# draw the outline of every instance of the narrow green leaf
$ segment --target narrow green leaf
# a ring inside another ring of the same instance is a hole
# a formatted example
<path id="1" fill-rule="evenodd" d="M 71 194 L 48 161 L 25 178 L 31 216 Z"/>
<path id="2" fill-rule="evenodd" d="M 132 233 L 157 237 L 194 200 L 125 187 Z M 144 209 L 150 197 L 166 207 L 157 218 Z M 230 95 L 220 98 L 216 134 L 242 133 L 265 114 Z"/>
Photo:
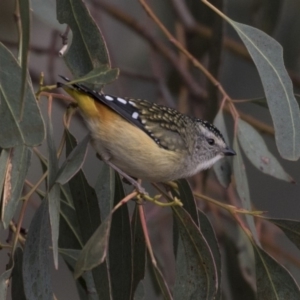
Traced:
<path id="1" fill-rule="evenodd" d="M 102 299 L 101 295 L 98 295 L 95 285 L 92 272 L 86 272 L 83 276 L 79 278 L 76 282 L 79 294 L 81 300 L 100 300 Z M 61 254 L 72 273 L 74 272 L 75 265 L 77 260 L 80 253 L 80 251 L 79 250 L 69 249 L 59 249 L 59 253 Z"/>
<path id="2" fill-rule="evenodd" d="M 157 283 L 160 289 L 160 291 L 162 295 L 164 300 L 173 300 L 173 298 L 171 294 L 170 290 L 167 284 L 165 279 L 162 274 L 157 265 L 154 265 L 152 262 L 152 269 Z M 149 258 L 149 255 L 148 256 Z"/>
<path id="3" fill-rule="evenodd" d="M 180 239 L 179 240 L 176 261 L 176 276 L 174 288 L 174 299 L 213 299 L 217 292 L 218 282 L 218 277 L 215 263 L 210 249 L 204 237 L 187 212 L 182 207 L 172 207 L 178 226 Z"/>
<path id="4" fill-rule="evenodd" d="M 59 235 L 59 240 L 58 244 L 60 248 L 64 248 L 81 249 L 83 245 L 81 239 L 80 230 L 75 209 L 63 201 L 61 201 L 60 210 L 60 219 L 59 226 L 60 224 Z"/>
<path id="5" fill-rule="evenodd" d="M 140 281 L 135 291 L 134 295 L 133 300 L 144 300 L 145 298 L 145 293 L 144 286 L 142 281 Z"/>
<path id="6" fill-rule="evenodd" d="M 258 246 L 254 246 L 256 262 L 257 286 L 257 299 L 259 300 L 266 299 L 270 300 L 289 299 L 300 299 L 300 292 L 299 288 L 294 279 L 288 271 L 273 258 L 262 249 Z"/>
<path id="7" fill-rule="evenodd" d="M 240 150 L 236 137 L 234 140 L 234 148 L 237 154 L 233 161 L 233 167 L 236 183 L 236 187 L 237 191 L 242 203 L 242 207 L 246 209 L 251 211 L 252 210 L 251 203 L 250 194 L 247 177 L 241 151 Z M 253 216 L 249 215 L 246 215 L 246 219 L 253 236 L 256 242 L 259 244 L 259 241 L 254 221 Z"/>
<path id="8" fill-rule="evenodd" d="M 11 294 L 12 300 L 26 300 L 24 289 L 23 278 L 22 274 L 23 256 L 23 252 L 21 248 L 17 248 L 14 255 L 14 267 L 12 273 L 12 281 Z"/>
<path id="9" fill-rule="evenodd" d="M 41 299 L 46 300 L 53 300 L 53 296 L 51 282 L 51 274 L 49 264 L 49 251 L 51 243 L 51 233 L 49 216 L 48 205 L 48 201 L 44 199 L 36 212 L 31 222 L 25 245 L 23 259 L 23 277 L 25 294 L 27 299 L 33 300 L 37 300 Z"/>
<path id="10" fill-rule="evenodd" d="M 90 135 L 87 135 L 72 151 L 65 161 L 64 162 L 58 172 L 57 179 L 56 177 L 56 182 L 62 184 L 62 185 L 68 182 L 81 168 L 84 162 L 86 156 L 88 144 L 90 140 Z"/>
<path id="11" fill-rule="evenodd" d="M 82 169 L 76 175 L 72 177 L 68 184 L 71 192 L 74 206 L 77 216 L 78 223 L 80 230 L 80 235 L 83 243 L 85 245 L 99 226 L 101 221 L 98 200 L 95 191 L 88 183 Z M 105 299 L 111 299 L 110 283 L 108 273 L 107 263 L 105 262 L 92 270 L 93 277 L 98 294 Z M 66 130 L 66 154 L 69 155 L 76 146 L 76 139 Z"/>
<path id="12" fill-rule="evenodd" d="M 112 218 L 109 241 L 109 263 L 111 283 L 113 299 L 116 300 L 127 300 L 131 299 L 132 275 L 132 249 L 131 232 L 129 214 L 127 205 L 122 205 L 119 209 L 114 212 Z M 118 174 L 115 172 L 115 194 L 114 205 L 117 205 L 125 196 L 121 180 Z"/>
<path id="13" fill-rule="evenodd" d="M 10 277 L 12 270 L 11 269 L 4 271 L 0 276 L 0 299 L 7 299 L 7 291 L 10 280 Z"/>
<path id="14" fill-rule="evenodd" d="M 238 123 L 238 138 L 242 148 L 248 158 L 253 164 L 259 170 L 264 173 L 272 176 L 279 179 L 294 183 L 292 177 L 287 174 L 279 163 L 278 161 L 268 149 L 263 139 L 259 133 L 250 125 L 246 122 L 240 119 Z"/>
<path id="15" fill-rule="evenodd" d="M 236 22 L 226 17 L 226 19 L 234 28 L 237 32 L 247 48 L 257 68 L 262 82 L 275 129 L 275 136 L 276 142 L 279 152 L 283 158 L 291 160 L 297 160 L 300 156 L 300 114 L 298 105 L 294 95 L 292 83 L 284 66 L 282 46 L 270 36 L 259 30 L 250 26 Z"/>
<path id="16" fill-rule="evenodd" d="M 59 248 L 59 253 L 63 255 L 67 256 L 73 260 L 75 262 L 77 261 L 80 255 L 80 250 L 75 249 L 71 249 Z"/>
<path id="17" fill-rule="evenodd" d="M 80 231 L 78 223 L 77 216 L 75 210 L 63 201 L 61 203 L 60 235 L 59 233 L 59 252 L 62 256 L 72 274 L 74 273 L 75 265 L 82 247 L 81 244 L 81 240 Z M 92 272 L 87 272 L 75 282 L 78 290 L 81 300 L 100 300 L 98 294 L 90 291 L 96 291 L 95 281 Z"/>
<path id="18" fill-rule="evenodd" d="M 267 218 L 263 218 L 271 222 L 280 228 L 285 234 L 295 245 L 299 250 L 300 248 L 300 221 L 284 219 Z"/>
<path id="19" fill-rule="evenodd" d="M 232 239 L 225 235 L 222 239 L 224 246 L 224 253 L 222 253 L 225 260 L 225 264 L 227 267 L 226 278 L 228 281 L 228 286 L 230 290 L 232 298 L 238 300 L 240 299 L 245 300 L 252 300 L 256 299 L 256 294 L 254 290 L 249 283 L 249 278 L 252 279 L 248 273 L 246 278 L 244 272 L 245 271 L 240 264 L 241 260 L 240 258 L 241 252 L 243 256 L 244 254 L 245 250 L 235 243 Z M 255 268 L 254 258 L 248 263 L 253 263 L 253 268 Z"/>
<path id="20" fill-rule="evenodd" d="M 252 243 L 251 242 L 248 237 L 240 226 L 237 226 L 234 232 L 231 233 L 235 240 L 236 246 L 238 250 L 238 253 L 234 253 L 237 257 L 239 264 L 239 273 L 248 284 L 253 293 L 256 288 L 255 263 L 255 257 Z M 243 280 L 240 281 L 243 282 Z"/>
<path id="21" fill-rule="evenodd" d="M 215 263 L 217 275 L 218 275 L 218 287 L 217 292 L 214 300 L 221 299 L 221 270 L 222 272 L 221 256 L 219 247 L 215 232 L 207 216 L 200 210 L 198 210 L 198 212 L 200 223 L 201 232 L 206 240 L 211 251 Z"/>
<path id="22" fill-rule="evenodd" d="M 50 118 L 49 119 L 47 125 L 47 136 L 48 156 L 48 169 L 49 173 L 48 178 L 48 189 L 52 188 L 51 187 L 54 183 L 57 175 L 58 169 L 58 161 L 56 148 L 53 135 L 53 131 L 52 122 Z"/>
<path id="23" fill-rule="evenodd" d="M 56 5 L 55 1 L 48 1 L 50 0 L 45 1 L 35 0 L 31 0 L 30 3 L 30 7 L 34 15 L 45 24 L 56 30 L 62 32 L 64 29 L 66 27 L 58 23 L 56 15 Z"/>
<path id="24" fill-rule="evenodd" d="M 31 24 L 30 19 L 30 7 L 29 0 L 18 0 L 19 6 L 20 17 L 21 25 L 21 31 L 22 29 L 19 45 L 19 61 L 21 66 L 22 72 L 22 77 L 21 82 L 22 80 L 21 89 L 21 96 L 20 100 L 21 102 L 21 106 L 19 118 L 22 120 L 24 111 L 25 97 L 25 92 L 27 80 L 28 53 L 29 49 L 30 39 L 30 29 Z"/>
<path id="25" fill-rule="evenodd" d="M 229 157 L 225 156 L 225 157 L 216 162 L 213 166 L 214 171 L 220 184 L 226 189 L 229 185 L 231 181 L 232 168 L 231 167 L 231 160 Z M 221 131 L 224 138 L 227 143 L 229 142 L 229 138 L 228 136 L 225 122 L 223 112 L 221 109 L 216 116 L 214 121 L 214 125 Z"/>
<path id="26" fill-rule="evenodd" d="M 90 270 L 101 264 L 105 259 L 107 254 L 109 239 L 110 228 L 111 224 L 111 214 L 107 216 L 107 217 L 97 229 L 85 245 L 80 254 L 77 261 L 74 272 L 74 277 L 78 278 L 84 273 L 82 272 Z"/>
<path id="27" fill-rule="evenodd" d="M 183 204 L 183 208 L 188 212 L 192 219 L 199 228 L 199 221 L 196 203 L 193 193 L 191 189 L 190 185 L 186 179 L 180 179 L 182 180 L 177 180 L 176 182 L 178 186 L 179 195 L 176 196 L 181 200 Z"/>
<path id="28" fill-rule="evenodd" d="M 51 230 L 52 244 L 52 248 L 55 268 L 58 269 L 58 246 L 59 232 L 60 210 L 60 187 L 58 184 L 54 184 L 48 194 L 49 209 L 50 221 Z"/>
<path id="29" fill-rule="evenodd" d="M 55 268 L 58 269 L 58 249 L 59 227 L 60 200 L 60 188 L 58 184 L 54 184 L 57 176 L 58 170 L 58 163 L 56 147 L 54 141 L 53 134 L 53 130 L 52 125 L 50 117 L 47 124 L 47 134 L 48 156 L 48 170 L 49 174 L 48 175 L 47 192 L 49 208 L 50 224 L 51 228 L 52 248 L 53 252 L 54 264 Z"/>
<path id="30" fill-rule="evenodd" d="M 97 88 L 97 87 L 101 88 L 102 85 L 104 85 L 108 84 L 112 82 L 118 77 L 119 73 L 119 69 L 115 68 L 116 69 L 110 69 L 109 66 L 105 65 L 106 66 L 101 66 L 98 68 L 94 69 L 90 72 L 82 77 L 79 78 L 67 83 L 67 85 L 71 85 L 75 83 L 84 82 L 93 84 L 96 86 L 93 88 Z"/>
<path id="31" fill-rule="evenodd" d="M 139 204 L 136 203 L 131 222 L 132 240 L 133 245 L 132 250 L 133 271 L 132 288 L 132 294 L 134 294 L 134 299 L 136 296 L 136 292 L 145 276 L 146 260 L 146 247 L 144 235 L 142 227 L 139 213 L 138 208 Z"/>
<path id="32" fill-rule="evenodd" d="M 2 202 L 1 217 L 1 221 L 4 227 L 4 228 L 8 228 L 9 224 L 13 217 L 18 206 L 20 202 L 20 198 L 23 190 L 24 183 L 28 169 L 30 164 L 31 156 L 31 151 L 25 146 L 17 146 L 10 149 L 9 152 L 9 158 L 8 162 L 5 182 L 3 195 Z M 5 152 L 2 153 L 5 154 Z"/>
<path id="33" fill-rule="evenodd" d="M 75 78 L 80 77 L 104 65 L 108 68 L 110 67 L 110 62 L 105 42 L 101 33 L 96 23 L 92 18 L 83 1 L 79 0 L 60 0 L 56 1 L 57 7 L 57 18 L 60 23 L 65 23 L 69 25 L 72 31 L 73 36 L 72 39 L 72 43 L 68 51 L 64 57 L 67 64 Z"/>
<path id="34" fill-rule="evenodd" d="M 0 147 L 4 148 L 8 148 L 23 144 L 30 146 L 37 146 L 43 141 L 45 133 L 43 121 L 33 92 L 32 86 L 27 80 L 26 85 L 24 101 L 24 111 L 22 121 L 19 120 L 21 108 L 21 101 L 22 71 L 20 67 L 12 54 L 4 45 L 0 43 L 0 61 L 1 69 L 6 71 L 4 72 L 0 72 L 0 96 L 1 100 L 0 111 Z"/>
<path id="35" fill-rule="evenodd" d="M 61 200 L 63 200 L 64 201 L 74 209 L 74 206 L 72 197 L 70 189 L 68 184 L 65 184 L 60 186 L 61 190 Z"/>
<path id="36" fill-rule="evenodd" d="M 85 244 L 96 230 L 100 224 L 100 212 L 98 204 L 98 200 L 95 193 L 94 189 L 89 185 L 85 176 L 82 170 L 81 170 L 74 175 L 69 182 L 69 185 L 73 201 L 74 207 L 76 212 L 81 235 L 83 243 Z M 67 130 L 66 135 L 66 155 L 69 156 L 72 151 L 76 146 L 76 141 L 74 137 Z"/>
<path id="37" fill-rule="evenodd" d="M 99 174 L 95 185 L 95 189 L 97 196 L 101 214 L 101 219 L 105 219 L 110 213 L 113 207 L 115 190 L 115 171 L 107 164 L 101 161 Z"/>

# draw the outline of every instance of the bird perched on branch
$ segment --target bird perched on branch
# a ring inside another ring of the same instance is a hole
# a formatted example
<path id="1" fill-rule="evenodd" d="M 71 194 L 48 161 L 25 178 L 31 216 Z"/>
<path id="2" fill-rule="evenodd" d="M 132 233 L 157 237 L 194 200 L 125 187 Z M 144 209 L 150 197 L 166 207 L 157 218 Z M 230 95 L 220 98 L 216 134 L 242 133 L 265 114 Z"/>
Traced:
<path id="1" fill-rule="evenodd" d="M 58 83 L 57 87 L 63 87 L 66 92 L 74 98 L 91 133 L 93 146 L 103 160 L 133 184 L 140 191 L 144 190 L 132 177 L 148 180 L 152 182 L 164 182 L 189 177 L 211 166 L 222 157 L 236 155 L 235 151 L 228 147 L 220 131 L 213 125 L 208 122 L 181 114 L 177 110 L 144 100 L 111 96 L 91 89 L 82 84 L 68 84 Z M 69 81 L 69 79 L 62 77 L 65 81 Z"/>

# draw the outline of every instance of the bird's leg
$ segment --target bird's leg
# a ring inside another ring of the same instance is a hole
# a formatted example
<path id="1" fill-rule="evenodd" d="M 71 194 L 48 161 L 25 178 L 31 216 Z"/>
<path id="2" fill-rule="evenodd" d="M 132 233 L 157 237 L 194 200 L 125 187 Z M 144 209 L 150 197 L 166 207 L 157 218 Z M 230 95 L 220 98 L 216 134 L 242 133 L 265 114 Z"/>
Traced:
<path id="1" fill-rule="evenodd" d="M 136 188 L 139 193 L 143 194 L 147 194 L 147 192 L 145 190 L 138 181 L 135 180 L 120 169 L 116 166 L 110 161 L 109 160 L 105 160 L 105 162 L 117 172 L 125 178 L 126 178 L 126 180 Z"/>

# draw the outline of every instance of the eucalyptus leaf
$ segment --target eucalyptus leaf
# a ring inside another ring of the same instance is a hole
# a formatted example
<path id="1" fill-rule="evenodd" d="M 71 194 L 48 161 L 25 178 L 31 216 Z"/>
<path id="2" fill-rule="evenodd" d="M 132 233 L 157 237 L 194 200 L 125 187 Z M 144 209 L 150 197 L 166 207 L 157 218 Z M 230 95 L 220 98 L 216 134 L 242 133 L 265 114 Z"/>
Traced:
<path id="1" fill-rule="evenodd" d="M 47 134 L 48 156 L 48 173 L 47 194 L 49 207 L 49 211 L 51 231 L 52 244 L 54 263 L 55 268 L 58 269 L 58 249 L 59 227 L 59 222 L 60 216 L 59 218 L 60 208 L 60 188 L 58 184 L 55 184 L 55 178 L 57 177 L 58 169 L 58 161 L 56 147 L 54 141 L 52 123 L 50 117 L 47 124 Z"/>
<path id="2" fill-rule="evenodd" d="M 27 73 L 28 59 L 28 55 L 30 39 L 30 25 L 31 27 L 30 5 L 29 0 L 18 0 L 21 25 L 21 29 L 19 47 L 19 61 L 21 66 L 22 72 L 21 98 L 21 113 L 20 111 L 21 116 L 23 115 L 24 111 L 25 90 L 27 81 Z"/>
<path id="3" fill-rule="evenodd" d="M 14 257 L 14 267 L 12 273 L 12 281 L 11 294 L 12 300 L 26 300 L 25 294 L 24 291 L 24 286 L 22 273 L 23 257 L 23 251 L 18 247 L 15 252 Z"/>
<path id="4" fill-rule="evenodd" d="M 95 285 L 95 281 L 94 281 L 92 272 L 86 272 L 83 276 L 76 281 L 76 283 L 78 290 L 79 295 L 81 300 L 100 300 L 102 297 L 97 293 Z M 80 250 L 68 249 L 59 249 L 59 253 L 61 254 L 70 270 L 73 272 L 77 260 L 80 253 Z"/>
<path id="5" fill-rule="evenodd" d="M 72 151 L 69 156 L 68 156 L 59 170 L 58 173 L 57 177 L 55 181 L 58 183 L 62 184 L 62 185 L 68 182 L 81 168 L 84 162 L 86 156 L 88 144 L 90 140 L 90 135 L 87 135 Z"/>
<path id="6" fill-rule="evenodd" d="M 144 300 L 145 298 L 145 293 L 144 286 L 142 281 L 140 281 L 135 291 L 134 295 L 133 300 Z"/>
<path id="7" fill-rule="evenodd" d="M 263 300 L 267 299 L 271 300 L 286 299 L 300 299 L 300 291 L 298 286 L 295 280 L 288 271 L 266 252 L 258 246 L 254 246 L 256 262 L 257 286 L 257 300 Z"/>
<path id="8" fill-rule="evenodd" d="M 231 167 L 231 159 L 227 156 L 225 156 L 225 157 L 219 160 L 213 165 L 213 169 L 216 175 L 218 180 L 223 187 L 226 188 L 228 187 L 231 181 L 232 168 Z M 214 120 L 214 125 L 221 131 L 226 143 L 229 143 L 229 138 L 228 136 L 225 122 L 223 112 L 221 109 L 216 116 Z"/>
<path id="9" fill-rule="evenodd" d="M 96 196 L 95 190 L 90 186 L 85 176 L 84 172 L 81 169 L 76 175 L 71 178 L 68 183 L 73 201 L 73 203 L 76 213 L 81 236 L 83 244 L 85 244 L 99 226 L 101 222 L 100 215 L 100 210 L 98 204 L 98 200 Z M 75 149 L 77 144 L 76 140 L 72 134 L 68 131 L 66 131 L 66 156 L 69 156 L 71 152 Z"/>
<path id="10" fill-rule="evenodd" d="M 75 263 L 78 259 L 80 254 L 80 250 L 74 249 L 69 249 L 59 248 L 59 253 L 63 255 L 67 256 L 73 260 L 74 262 Z"/>
<path id="11" fill-rule="evenodd" d="M 245 167 L 240 149 L 236 138 L 235 137 L 233 145 L 237 155 L 236 156 L 233 161 L 233 166 L 234 174 L 236 182 L 236 187 L 237 191 L 242 203 L 242 207 L 250 211 L 252 210 L 251 203 L 250 194 L 247 176 L 245 169 Z M 254 221 L 253 216 L 249 215 L 246 215 L 246 219 L 253 236 L 253 237 L 259 245 L 259 241 Z"/>
<path id="12" fill-rule="evenodd" d="M 187 212 L 182 207 L 172 206 L 174 216 L 179 228 L 179 240 L 176 259 L 176 276 L 174 288 L 174 299 L 212 299 L 216 296 L 218 285 L 218 277 L 216 267 L 212 253 L 204 237 Z"/>
<path id="13" fill-rule="evenodd" d="M 265 219 L 271 222 L 280 228 L 285 234 L 295 245 L 299 250 L 300 248 L 300 221 L 284 219 L 266 218 Z"/>
<path id="14" fill-rule="evenodd" d="M 27 299 L 33 300 L 37 300 L 41 299 L 46 300 L 53 300 L 53 296 L 51 282 L 51 275 L 49 263 L 49 251 L 51 243 L 51 234 L 48 206 L 48 201 L 44 199 L 35 214 L 31 222 L 28 233 L 25 245 L 23 259 L 23 271 L 24 291 Z"/>
<path id="15" fill-rule="evenodd" d="M 291 176 L 288 175 L 281 166 L 278 161 L 274 156 L 268 149 L 262 137 L 251 125 L 244 121 L 240 119 L 238 123 L 238 138 L 242 148 L 248 158 L 253 164 L 259 170 L 264 173 L 272 176 L 279 179 L 294 183 L 294 181 Z"/>
<path id="16" fill-rule="evenodd" d="M 176 181 L 178 188 L 179 195 L 176 196 L 182 201 L 183 207 L 189 214 L 197 226 L 199 227 L 199 219 L 198 215 L 196 202 L 192 191 L 190 185 L 186 179 L 182 179 Z"/>
<path id="17" fill-rule="evenodd" d="M 59 242 L 59 247 L 71 247 L 75 249 L 80 249 L 83 247 L 81 238 L 80 234 L 80 230 L 75 209 L 63 201 L 61 201 L 60 210 L 60 220 L 59 225 L 60 223 Z"/>
<path id="18" fill-rule="evenodd" d="M 236 237 L 236 246 L 238 250 L 235 254 L 239 262 L 239 273 L 243 278 L 241 278 L 241 284 L 245 285 L 246 289 L 246 284 L 242 281 L 246 281 L 248 284 L 247 290 L 249 287 L 252 291 L 255 291 L 256 287 L 255 264 L 255 257 L 254 253 L 253 246 L 249 238 L 245 233 L 239 225 L 236 229 L 237 232 L 234 232 L 234 236 Z"/>
<path id="19" fill-rule="evenodd" d="M 22 193 L 25 179 L 30 165 L 31 157 L 31 152 L 28 147 L 24 146 L 17 146 L 10 149 L 8 162 L 3 194 L 2 200 L 1 219 L 4 228 L 8 228 L 9 224 L 13 217 L 18 206 L 20 202 L 20 198 Z M 5 153 L 3 151 L 3 156 Z"/>
<path id="20" fill-rule="evenodd" d="M 240 248 L 240 245 L 237 245 L 232 239 L 225 235 L 222 240 L 224 244 L 224 249 L 223 258 L 225 258 L 226 265 L 228 268 L 226 274 L 226 280 L 228 280 L 228 285 L 231 293 L 231 299 L 235 299 L 237 300 L 241 299 L 246 300 L 252 300 L 256 299 L 256 295 L 255 291 L 249 283 L 249 277 L 253 274 L 248 275 L 246 279 L 245 275 L 245 271 L 244 267 L 246 263 L 250 264 L 254 262 L 254 253 L 252 262 L 252 258 L 249 262 L 245 262 L 241 267 L 241 256 L 243 259 L 247 259 L 247 249 Z M 252 266 L 252 269 L 255 269 L 255 262 Z"/>
<path id="21" fill-rule="evenodd" d="M 294 96 L 292 83 L 284 66 L 282 46 L 274 39 L 262 31 L 250 26 L 236 22 L 227 17 L 225 18 L 234 28 L 244 43 L 256 66 L 260 76 L 268 103 L 268 105 L 272 118 L 275 130 L 275 138 L 278 150 L 283 158 L 291 160 L 297 160 L 300 156 L 300 117 L 299 106 Z"/>
<path id="22" fill-rule="evenodd" d="M 171 294 L 170 290 L 167 284 L 165 279 L 162 274 L 157 265 L 152 263 L 152 267 L 156 281 L 159 287 L 164 300 L 173 300 L 173 298 Z"/>
<path id="23" fill-rule="evenodd" d="M 94 84 L 94 88 L 101 88 L 102 85 L 104 85 L 108 84 L 112 82 L 118 77 L 119 73 L 119 69 L 115 68 L 116 69 L 111 69 L 107 66 L 99 66 L 101 67 L 92 70 L 92 71 L 85 75 L 77 79 L 71 81 L 66 85 L 71 85 L 75 83 L 85 82 L 88 83 Z"/>
<path id="24" fill-rule="evenodd" d="M 71 272 L 74 272 L 75 265 L 80 253 L 82 247 L 81 240 L 80 231 L 79 227 L 76 213 L 74 209 L 69 205 L 63 201 L 61 201 L 61 215 L 60 224 L 59 247 L 59 252 L 63 258 Z M 96 292 L 96 285 L 93 274 L 92 272 L 86 272 L 83 276 L 76 280 L 76 284 L 80 298 L 82 300 L 99 300 L 99 296 Z"/>
<path id="25" fill-rule="evenodd" d="M 131 300 L 132 280 L 133 273 L 132 268 L 133 264 L 132 249 L 132 242 L 130 220 L 127 204 L 124 204 L 116 210 L 112 216 L 111 226 L 109 240 L 109 264 L 111 283 L 113 300 Z M 119 175 L 115 172 L 115 184 L 114 207 L 125 197 L 123 186 Z"/>
<path id="26" fill-rule="evenodd" d="M 136 299 L 138 289 L 141 289 L 144 291 L 142 283 L 141 283 L 145 276 L 146 260 L 146 247 L 144 235 L 142 227 L 138 208 L 140 204 L 136 204 L 132 217 L 131 223 L 132 239 L 132 252 L 133 260 L 132 258 L 133 264 L 132 289 L 131 289 L 134 294 Z"/>
<path id="27" fill-rule="evenodd" d="M 42 143 L 45 134 L 43 121 L 33 92 L 32 85 L 27 81 L 26 83 L 24 99 L 24 108 L 22 116 L 20 120 L 22 108 L 21 94 L 22 84 L 22 70 L 12 54 L 4 45 L 0 43 L 0 61 L 1 69 L 6 71 L 4 72 L 0 72 L 0 97 L 1 101 L 0 110 L 0 148 L 8 148 L 23 144 L 29 146 L 36 146 Z"/>
<path id="28" fill-rule="evenodd" d="M 74 272 L 74 277 L 79 278 L 84 272 L 92 269 L 102 263 L 105 259 L 107 254 L 109 241 L 109 237 L 111 222 L 112 215 L 110 213 L 107 217 L 97 229 L 85 245 L 80 254 L 77 261 Z"/>
<path id="29" fill-rule="evenodd" d="M 97 195 L 99 205 L 101 214 L 101 219 L 105 219 L 110 213 L 113 207 L 115 190 L 115 171 L 107 164 L 103 162 L 101 162 L 99 170 L 99 172 L 96 183 L 94 188 Z"/>
<path id="30" fill-rule="evenodd" d="M 70 189 L 77 218 L 82 243 L 86 244 L 97 229 L 101 223 L 100 212 L 98 201 L 95 191 L 88 183 L 86 177 L 81 169 L 76 175 L 72 177 L 68 184 Z M 106 261 L 91 271 L 98 295 L 106 299 L 111 299 L 111 290 L 108 270 Z M 69 131 L 66 131 L 66 156 L 70 155 L 71 151 L 76 147 L 76 140 Z"/>
<path id="31" fill-rule="evenodd" d="M 218 287 L 215 299 L 221 299 L 221 274 L 222 270 L 221 255 L 218 242 L 216 236 L 214 229 L 207 216 L 200 210 L 198 210 L 198 212 L 200 223 L 201 232 L 206 240 L 212 253 L 216 267 L 216 269 L 218 277 Z"/>
<path id="32" fill-rule="evenodd" d="M 102 66 L 110 67 L 110 62 L 105 42 L 101 33 L 97 25 L 91 16 L 84 2 L 80 0 L 56 0 L 57 10 L 57 18 L 60 23 L 65 23 L 69 25 L 73 33 L 72 43 L 68 51 L 64 57 L 69 68 L 75 77 L 80 77 Z"/>
<path id="33" fill-rule="evenodd" d="M 52 244 L 52 248 L 55 268 L 58 269 L 58 242 L 59 236 L 60 206 L 60 187 L 58 184 L 54 184 L 48 194 L 49 209 L 50 221 L 51 230 Z"/>

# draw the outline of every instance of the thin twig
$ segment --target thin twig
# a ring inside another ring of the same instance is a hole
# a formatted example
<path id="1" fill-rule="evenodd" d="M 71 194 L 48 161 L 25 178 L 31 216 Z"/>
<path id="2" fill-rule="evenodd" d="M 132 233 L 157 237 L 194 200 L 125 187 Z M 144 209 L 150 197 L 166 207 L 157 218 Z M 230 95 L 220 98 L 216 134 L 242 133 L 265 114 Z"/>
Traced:
<path id="1" fill-rule="evenodd" d="M 146 244 L 147 248 L 148 249 L 152 264 L 156 267 L 157 267 L 157 262 L 154 255 L 152 246 L 150 240 L 148 231 L 145 216 L 144 211 L 144 207 L 141 205 L 140 204 L 138 208 L 139 210 L 140 218 L 143 231 Z"/>
<path id="2" fill-rule="evenodd" d="M 224 209 L 233 214 L 245 214 L 254 216 L 258 216 L 264 213 L 263 211 L 250 211 L 242 208 L 238 208 L 232 205 L 226 204 L 225 204 L 205 195 L 197 193 L 193 193 L 196 198 L 199 198 L 218 206 Z"/>

